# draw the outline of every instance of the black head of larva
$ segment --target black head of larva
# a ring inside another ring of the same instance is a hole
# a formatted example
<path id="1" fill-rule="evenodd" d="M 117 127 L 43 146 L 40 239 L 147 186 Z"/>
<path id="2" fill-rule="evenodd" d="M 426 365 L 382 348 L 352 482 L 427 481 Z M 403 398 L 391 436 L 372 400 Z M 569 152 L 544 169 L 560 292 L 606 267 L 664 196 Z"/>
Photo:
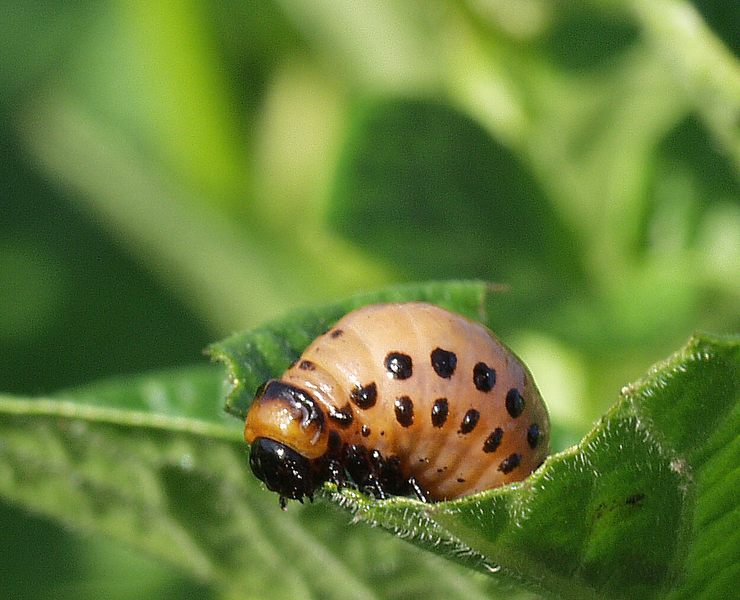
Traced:
<path id="1" fill-rule="evenodd" d="M 313 481 L 311 463 L 308 459 L 280 442 L 266 438 L 257 438 L 252 445 L 249 460 L 250 466 L 253 472 L 270 490 L 278 493 L 282 497 L 301 500 L 305 495 L 311 497 L 317 484 Z"/>
<path id="2" fill-rule="evenodd" d="M 249 461 L 252 471 L 269 489 L 279 493 L 283 507 L 286 498 L 302 500 L 304 496 L 312 497 L 314 491 L 326 478 L 322 471 L 324 457 L 330 449 L 330 434 L 325 414 L 310 390 L 279 380 L 270 380 L 258 389 L 245 423 L 245 439 L 251 446 Z"/>

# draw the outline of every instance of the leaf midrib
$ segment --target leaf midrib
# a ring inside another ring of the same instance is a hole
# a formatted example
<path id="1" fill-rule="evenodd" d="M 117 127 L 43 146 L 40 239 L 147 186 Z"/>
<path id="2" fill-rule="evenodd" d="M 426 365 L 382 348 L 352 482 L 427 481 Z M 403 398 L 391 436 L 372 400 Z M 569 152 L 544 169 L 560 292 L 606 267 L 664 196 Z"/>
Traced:
<path id="1" fill-rule="evenodd" d="M 236 419 L 233 427 L 195 418 L 154 413 L 145 411 L 113 408 L 79 403 L 72 400 L 49 398 L 35 398 L 31 400 L 0 394 L 0 413 L 21 416 L 54 416 L 67 419 L 76 419 L 122 426 L 157 429 L 165 431 L 187 433 L 209 438 L 213 438 L 229 442 L 238 442 L 242 440 L 241 430 Z"/>

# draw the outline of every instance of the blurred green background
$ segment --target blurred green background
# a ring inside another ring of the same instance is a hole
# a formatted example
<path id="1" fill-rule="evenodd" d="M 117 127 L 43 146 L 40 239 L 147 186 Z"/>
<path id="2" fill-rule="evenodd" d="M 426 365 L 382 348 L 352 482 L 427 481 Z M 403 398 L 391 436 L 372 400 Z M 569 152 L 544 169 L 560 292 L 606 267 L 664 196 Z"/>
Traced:
<path id="1" fill-rule="evenodd" d="M 399 282 L 451 278 L 482 278 L 510 286 L 490 302 L 490 325 L 524 358 L 534 373 L 555 418 L 576 442 L 628 382 L 679 346 L 695 329 L 729 332 L 740 330 L 740 80 L 737 9 L 723 0 L 688 2 L 657 0 L 558 2 L 554 0 L 383 1 L 143 2 L 3 2 L 0 23 L 0 182 L 0 390 L 27 395 L 46 394 L 100 377 L 205 361 L 201 350 L 211 341 L 296 308 Z M 0 595 L 9 598 L 213 597 L 210 589 L 103 539 L 62 528 L 0 502 L 3 574 Z"/>

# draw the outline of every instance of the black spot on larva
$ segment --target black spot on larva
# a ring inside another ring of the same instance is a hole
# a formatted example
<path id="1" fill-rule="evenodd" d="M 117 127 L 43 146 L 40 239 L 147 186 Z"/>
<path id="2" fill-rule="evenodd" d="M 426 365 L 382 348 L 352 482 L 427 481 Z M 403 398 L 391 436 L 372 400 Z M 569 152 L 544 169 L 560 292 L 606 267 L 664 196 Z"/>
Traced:
<path id="1" fill-rule="evenodd" d="M 446 421 L 449 409 L 448 406 L 448 402 L 446 398 L 438 398 L 433 404 L 431 412 L 431 420 L 434 427 L 441 428 Z"/>
<path id="2" fill-rule="evenodd" d="M 457 357 L 453 352 L 442 349 L 438 347 L 432 351 L 430 356 L 433 369 L 437 375 L 443 378 L 450 378 L 453 374 L 455 370 L 457 362 Z"/>
<path id="3" fill-rule="evenodd" d="M 505 474 L 509 473 L 519 466 L 521 459 L 521 455 L 517 453 L 513 453 L 503 460 L 499 465 L 498 470 Z"/>
<path id="4" fill-rule="evenodd" d="M 412 376 L 412 361 L 411 357 L 405 354 L 397 352 L 390 352 L 385 358 L 384 365 L 389 374 L 395 379 L 404 380 Z"/>
<path id="5" fill-rule="evenodd" d="M 349 403 L 346 403 L 341 409 L 331 408 L 331 412 L 329 414 L 329 418 L 338 426 L 344 430 L 352 424 L 354 416 Z"/>
<path id="6" fill-rule="evenodd" d="M 361 429 L 361 435 L 364 437 L 368 437 L 371 433 L 371 429 L 367 425 L 363 425 Z"/>
<path id="7" fill-rule="evenodd" d="M 533 449 L 537 447 L 539 441 L 540 433 L 539 427 L 536 423 L 532 423 L 527 430 L 527 441 L 529 445 Z"/>
<path id="8" fill-rule="evenodd" d="M 380 435 L 380 436 L 384 436 L 385 435 L 385 431 L 383 430 L 381 430 Z"/>
<path id="9" fill-rule="evenodd" d="M 483 451 L 486 453 L 492 453 L 496 451 L 500 445 L 503 437 L 504 431 L 500 428 L 496 428 L 486 439 L 483 445 Z"/>
<path id="10" fill-rule="evenodd" d="M 335 329 L 330 332 L 330 337 L 334 339 L 343 335 L 343 330 L 341 329 Z"/>
<path id="11" fill-rule="evenodd" d="M 312 371 L 315 370 L 315 364 L 312 362 L 308 360 L 302 360 L 299 364 L 299 369 L 304 370 Z"/>
<path id="12" fill-rule="evenodd" d="M 466 434 L 471 432 L 476 426 L 478 422 L 480 417 L 480 413 L 475 409 L 469 409 L 465 414 L 462 420 L 458 433 Z"/>
<path id="13" fill-rule="evenodd" d="M 361 409 L 369 409 L 375 405 L 377 398 L 377 389 L 376 384 L 373 382 L 363 386 L 355 387 L 350 394 L 350 398 L 357 407 Z"/>
<path id="14" fill-rule="evenodd" d="M 394 402 L 396 421 L 404 427 L 409 427 L 413 422 L 414 415 L 413 414 L 413 401 L 407 396 L 402 396 L 398 398 Z"/>
<path id="15" fill-rule="evenodd" d="M 525 403 L 524 399 L 520 393 L 516 388 L 511 388 L 507 394 L 505 404 L 508 412 L 512 418 L 516 418 L 521 415 L 525 407 Z"/>
<path id="16" fill-rule="evenodd" d="M 465 481 L 465 479 L 463 478 L 457 478 L 457 482 L 460 483 L 464 483 Z"/>
<path id="17" fill-rule="evenodd" d="M 483 362 L 479 362 L 474 366 L 473 373 L 473 381 L 477 390 L 484 392 L 489 392 L 494 387 L 496 380 L 496 374 L 495 370 L 487 365 Z"/>

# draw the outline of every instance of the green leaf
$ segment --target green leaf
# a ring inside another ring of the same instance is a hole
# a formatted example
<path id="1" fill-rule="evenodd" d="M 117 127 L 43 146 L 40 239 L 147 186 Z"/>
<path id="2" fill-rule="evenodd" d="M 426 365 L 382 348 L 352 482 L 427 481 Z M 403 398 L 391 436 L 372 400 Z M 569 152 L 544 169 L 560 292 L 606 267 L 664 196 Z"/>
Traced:
<path id="1" fill-rule="evenodd" d="M 451 282 L 447 281 L 399 286 L 381 291 L 355 296 L 332 305 L 298 311 L 284 318 L 246 332 L 236 334 L 211 346 L 209 350 L 212 357 L 225 363 L 228 367 L 232 388 L 227 398 L 226 410 L 242 419 L 245 415 L 257 388 L 265 381 L 282 373 L 290 363 L 297 359 L 305 347 L 316 337 L 330 328 L 333 323 L 350 311 L 364 305 L 382 302 L 419 300 L 431 302 L 475 319 L 483 320 L 486 295 L 495 287 L 484 282 L 470 281 Z"/>
<path id="2" fill-rule="evenodd" d="M 620 8 L 610 10 L 602 4 L 588 3 L 569 3 L 553 5 L 553 23 L 545 32 L 538 45 L 554 63 L 565 69 L 574 70 L 604 69 L 605 63 L 615 60 L 629 49 L 639 38 L 639 32 L 635 24 L 631 22 Z"/>
<path id="3" fill-rule="evenodd" d="M 0 115 L 7 109 L 9 104 L 16 104 L 23 96 L 37 92 L 36 85 L 51 73 L 56 72 L 65 62 L 83 37 L 78 32 L 88 30 L 104 6 L 102 2 L 83 0 L 54 4 L 37 0 L 31 0 L 3 11 L 4 17 L 0 22 L 0 51 L 4 59 L 0 65 L 0 88 L 4 91 L 0 103 Z"/>
<path id="4" fill-rule="evenodd" d="M 353 243 L 418 277 L 452 276 L 501 280 L 512 284 L 512 290 L 526 290 L 521 301 L 528 302 L 534 289 L 562 286 L 563 276 L 577 280 L 582 273 L 572 237 L 525 162 L 468 116 L 448 106 L 429 100 L 394 99 L 366 103 L 354 112 L 332 192 L 329 218 L 334 228 Z"/>

